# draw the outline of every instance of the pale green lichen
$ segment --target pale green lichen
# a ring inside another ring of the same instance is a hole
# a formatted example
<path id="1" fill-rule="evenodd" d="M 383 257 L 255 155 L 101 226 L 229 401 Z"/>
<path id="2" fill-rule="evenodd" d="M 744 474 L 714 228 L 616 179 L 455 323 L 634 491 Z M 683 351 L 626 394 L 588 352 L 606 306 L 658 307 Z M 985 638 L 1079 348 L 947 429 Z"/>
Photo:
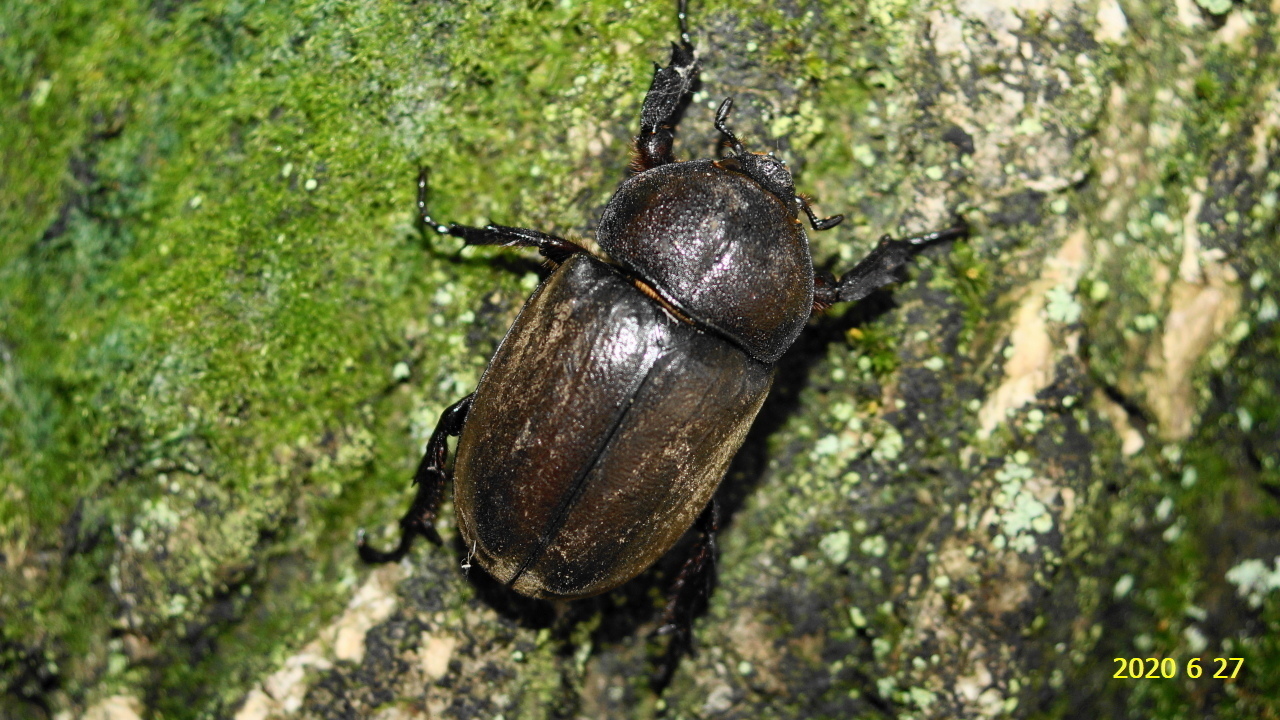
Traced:
<path id="1" fill-rule="evenodd" d="M 888 549 L 888 544 L 885 538 L 879 534 L 862 539 L 859 544 L 860 551 L 865 555 L 872 557 L 883 557 Z"/>
<path id="2" fill-rule="evenodd" d="M 843 529 L 824 536 L 819 543 L 819 548 L 831 564 L 836 565 L 843 564 L 849 557 L 851 546 L 851 534 Z"/>
<path id="3" fill-rule="evenodd" d="M 1231 0 L 1196 0 L 1197 4 L 1208 12 L 1215 15 L 1224 15 L 1232 9 L 1232 4 Z"/>
<path id="4" fill-rule="evenodd" d="M 995 506 L 1001 509 L 999 519 L 1004 541 L 1011 548 L 1020 552 L 1030 552 L 1036 549 L 1036 541 L 1034 535 L 1047 533 L 1053 528 L 1054 520 L 1048 509 L 1030 490 L 1026 484 L 1034 478 L 1034 472 L 1024 464 L 1030 459 L 1022 452 L 1019 458 L 1011 458 L 996 474 L 996 481 L 1001 484 L 993 499 Z"/>
<path id="5" fill-rule="evenodd" d="M 904 448 L 904 440 L 900 432 L 892 426 L 887 425 L 883 429 L 872 451 L 872 456 L 878 460 L 889 462 L 895 460 L 900 454 Z"/>
<path id="6" fill-rule="evenodd" d="M 1072 324 L 1078 321 L 1081 315 L 1082 309 L 1071 290 L 1065 286 L 1059 285 L 1050 289 L 1046 294 L 1045 314 L 1051 321 L 1067 324 Z"/>
<path id="7" fill-rule="evenodd" d="M 1226 580 L 1236 586 L 1237 594 L 1252 607 L 1257 608 L 1261 606 L 1267 596 L 1280 588 L 1280 556 L 1274 560 L 1274 568 L 1268 568 L 1265 561 L 1257 559 L 1246 559 L 1228 570 L 1225 575 Z"/>

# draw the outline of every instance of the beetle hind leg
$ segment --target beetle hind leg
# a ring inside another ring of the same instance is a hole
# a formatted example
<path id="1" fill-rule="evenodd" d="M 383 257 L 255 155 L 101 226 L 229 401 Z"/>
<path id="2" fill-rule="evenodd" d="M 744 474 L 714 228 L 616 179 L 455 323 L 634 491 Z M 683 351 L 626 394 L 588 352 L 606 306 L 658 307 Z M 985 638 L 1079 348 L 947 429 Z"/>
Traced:
<path id="1" fill-rule="evenodd" d="M 716 557 L 717 553 L 715 537 L 719 529 L 719 510 L 717 502 L 713 497 L 695 523 L 701 534 L 691 547 L 684 563 L 675 580 L 670 587 L 661 625 L 654 633 L 660 635 L 671 635 L 670 639 L 651 679 L 651 686 L 659 692 L 669 684 L 681 657 L 693 653 L 692 621 L 702 608 L 714 585 Z"/>
<path id="2" fill-rule="evenodd" d="M 398 561 L 408 553 L 414 537 L 420 535 L 427 538 L 432 544 L 441 545 L 442 541 L 434 526 L 434 522 L 442 499 L 446 478 L 445 467 L 447 459 L 447 437 L 459 435 L 474 397 L 474 392 L 449 407 L 442 413 L 413 479 L 418 488 L 412 505 L 400 521 L 401 535 L 396 547 L 388 551 L 377 550 L 369 545 L 363 528 L 358 532 L 357 550 L 363 561 L 373 564 Z"/>

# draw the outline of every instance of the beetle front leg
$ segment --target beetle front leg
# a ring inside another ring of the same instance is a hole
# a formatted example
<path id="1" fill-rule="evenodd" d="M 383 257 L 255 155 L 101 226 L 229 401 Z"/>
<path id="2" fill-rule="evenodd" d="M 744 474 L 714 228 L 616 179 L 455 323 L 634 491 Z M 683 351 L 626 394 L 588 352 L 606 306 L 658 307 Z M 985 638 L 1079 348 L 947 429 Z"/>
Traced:
<path id="1" fill-rule="evenodd" d="M 838 281 L 825 273 L 815 275 L 814 302 L 816 308 L 822 309 L 838 302 L 852 302 L 862 299 L 876 290 L 897 281 L 897 270 L 909 261 L 913 254 L 926 244 L 965 236 L 968 232 L 968 224 L 961 218 L 952 227 L 923 235 L 896 241 L 887 235 L 882 237 L 874 250 Z"/>
<path id="2" fill-rule="evenodd" d="M 480 227 L 452 224 L 446 225 L 435 222 L 428 212 L 426 200 L 428 192 L 428 170 L 422 167 L 419 171 L 417 202 L 420 222 L 423 227 L 431 229 L 440 234 L 447 234 L 461 239 L 468 245 L 483 245 L 513 247 L 535 247 L 546 258 L 556 263 L 562 263 L 576 253 L 586 252 L 586 249 L 568 240 L 536 230 L 496 225 Z"/>
<path id="3" fill-rule="evenodd" d="M 422 535 L 435 545 L 443 544 L 434 523 L 442 498 L 446 477 L 445 468 L 448 454 L 447 437 L 460 435 L 465 420 L 474 398 L 473 392 L 444 411 L 428 443 L 426 451 L 417 469 L 413 481 L 418 487 L 415 498 L 410 508 L 400 521 L 401 535 L 398 545 L 390 551 L 380 551 L 369 546 L 363 528 L 358 532 L 357 549 L 361 558 L 368 563 L 381 563 L 398 561 L 406 555 L 415 535 Z"/>
<path id="4" fill-rule="evenodd" d="M 719 510 L 717 502 L 713 497 L 695 523 L 701 536 L 694 542 L 678 575 L 670 587 L 661 625 L 655 634 L 672 635 L 651 684 L 655 689 L 661 690 L 669 684 L 681 656 L 692 653 L 692 622 L 701 605 L 710 594 L 714 581 L 717 550 L 715 537 L 719 529 Z"/>
<path id="5" fill-rule="evenodd" d="M 666 68 L 656 65 L 651 85 L 644 99 L 641 114 L 640 132 L 634 142 L 636 158 L 632 168 L 638 172 L 673 162 L 674 121 L 682 101 L 688 93 L 697 75 L 697 60 L 695 51 L 690 39 L 686 23 L 687 0 L 680 0 L 678 7 L 680 30 L 680 43 L 672 43 L 671 60 Z"/>

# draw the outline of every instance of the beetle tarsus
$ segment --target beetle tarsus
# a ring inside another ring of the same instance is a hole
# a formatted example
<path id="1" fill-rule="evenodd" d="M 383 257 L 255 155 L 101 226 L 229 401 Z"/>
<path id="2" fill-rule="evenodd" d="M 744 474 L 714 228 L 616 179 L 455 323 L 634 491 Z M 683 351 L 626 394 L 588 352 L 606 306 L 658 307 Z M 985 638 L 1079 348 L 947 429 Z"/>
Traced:
<path id="1" fill-rule="evenodd" d="M 744 146 L 736 136 L 727 126 L 727 119 L 733 107 L 733 97 L 725 97 L 717 111 L 714 122 L 715 129 L 726 137 L 731 150 L 736 155 L 740 155 L 746 152 Z"/>
<path id="2" fill-rule="evenodd" d="M 957 215 L 953 220 L 953 225 L 945 229 L 906 239 L 903 241 L 915 245 L 921 245 L 965 237 L 969 234 L 969 226 L 967 220 L 962 216 Z"/>
<path id="3" fill-rule="evenodd" d="M 415 536 L 422 536 L 435 545 L 442 545 L 442 539 L 433 525 L 442 499 L 446 477 L 445 469 L 448 452 L 448 436 L 459 436 L 474 397 L 472 393 L 449 407 L 442 413 L 413 478 L 413 482 L 418 488 L 412 505 L 400 521 L 401 535 L 397 547 L 388 551 L 377 550 L 369 545 L 363 528 L 358 532 L 357 549 L 360 556 L 366 563 L 375 564 L 399 561 L 407 554 Z"/>
<path id="4" fill-rule="evenodd" d="M 897 281 L 899 268 L 906 264 L 919 249 L 931 243 L 954 239 L 968 235 L 968 225 L 962 218 L 958 218 L 951 227 L 941 230 L 896 241 L 889 235 L 882 236 L 876 248 L 836 283 L 815 275 L 815 306 L 824 307 L 840 302 L 854 302 L 862 299 L 876 290 Z"/>
<path id="5" fill-rule="evenodd" d="M 423 166 L 419 171 L 417 182 L 417 201 L 419 221 L 423 228 L 433 230 L 438 234 L 447 234 L 462 239 L 466 245 L 482 245 L 512 247 L 532 247 L 538 249 L 543 256 L 555 263 L 563 263 L 572 255 L 587 251 L 583 247 L 563 238 L 536 230 L 496 225 L 481 227 L 439 223 L 432 218 L 427 207 L 429 171 Z"/>
<path id="6" fill-rule="evenodd" d="M 448 234 L 448 227 L 434 221 L 430 215 L 427 206 L 427 200 L 429 184 L 429 169 L 423 165 L 419 170 L 417 180 L 417 204 L 420 227 L 432 229 L 439 234 Z"/>
<path id="7" fill-rule="evenodd" d="M 717 550 L 715 537 L 719 529 L 719 510 L 717 502 L 713 497 L 695 523 L 701 534 L 691 547 L 684 563 L 675 580 L 670 586 L 661 626 L 652 634 L 671 636 L 651 680 L 651 686 L 659 692 L 668 685 L 682 656 L 694 654 L 692 624 L 694 618 L 702 608 L 714 585 Z"/>
<path id="8" fill-rule="evenodd" d="M 691 47 L 691 42 L 687 24 L 687 0 L 678 0 L 677 14 L 678 24 L 681 39 L 684 45 Z"/>

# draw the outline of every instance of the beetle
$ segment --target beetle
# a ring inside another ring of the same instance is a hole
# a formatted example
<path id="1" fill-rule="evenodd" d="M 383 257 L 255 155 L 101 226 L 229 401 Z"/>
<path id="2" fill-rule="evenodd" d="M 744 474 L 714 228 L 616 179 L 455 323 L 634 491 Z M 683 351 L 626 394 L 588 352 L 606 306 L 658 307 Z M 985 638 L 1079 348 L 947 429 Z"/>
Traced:
<path id="1" fill-rule="evenodd" d="M 388 551 L 373 549 L 360 534 L 358 552 L 368 562 L 399 560 L 417 534 L 441 544 L 434 522 L 447 479 L 448 437 L 458 437 L 452 476 L 458 530 L 468 558 L 514 592 L 537 598 L 569 601 L 606 592 L 635 577 L 670 550 L 696 522 L 700 532 L 671 589 L 661 629 L 688 639 L 693 605 L 704 592 L 713 569 L 718 518 L 713 496 L 771 387 L 775 367 L 813 313 L 839 302 L 853 302 L 896 280 L 898 270 L 922 244 L 964 235 L 964 224 L 904 241 L 883 237 L 871 253 L 840 279 L 815 269 L 801 215 L 816 232 L 835 227 L 843 216 L 820 218 L 795 190 L 792 175 L 780 158 L 748 151 L 727 125 L 733 99 L 723 101 L 713 123 L 731 151 L 725 157 L 678 162 L 672 154 L 675 120 L 698 72 L 683 0 L 679 4 L 679 36 L 666 67 L 657 66 L 642 106 L 632 170 L 603 209 L 596 240 L 610 262 L 566 239 L 531 229 L 494 225 L 479 227 L 435 223 L 427 209 L 427 173 L 418 174 L 418 211 L 423 227 L 477 245 L 537 248 L 556 268 L 524 305 L 473 392 L 444 411 L 414 477 L 418 494 L 402 519 L 399 545 Z"/>

